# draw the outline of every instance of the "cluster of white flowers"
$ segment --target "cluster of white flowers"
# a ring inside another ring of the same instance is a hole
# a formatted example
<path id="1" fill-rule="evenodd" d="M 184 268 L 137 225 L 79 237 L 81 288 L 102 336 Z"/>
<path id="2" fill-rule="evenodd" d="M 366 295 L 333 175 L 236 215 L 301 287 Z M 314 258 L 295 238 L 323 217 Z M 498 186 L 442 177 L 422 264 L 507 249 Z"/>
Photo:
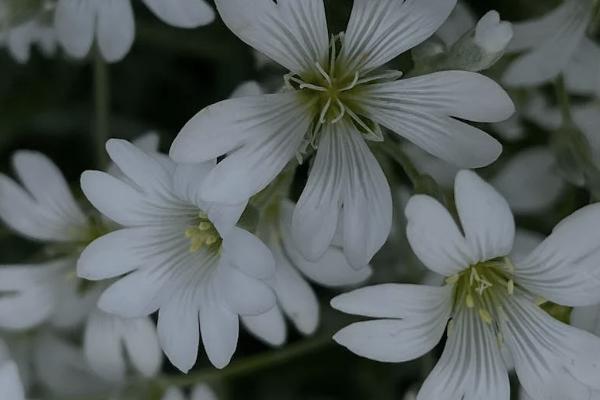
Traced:
<path id="1" fill-rule="evenodd" d="M 587 400 L 600 397 L 600 288 L 600 205 L 586 205 L 563 219 L 546 239 L 517 228 L 511 209 L 519 216 L 542 215 L 556 203 L 570 182 L 600 194 L 594 174 L 600 174 L 600 48 L 587 33 L 599 4 L 592 0 L 566 0 L 557 9 L 537 19 L 511 25 L 492 10 L 477 21 L 469 9 L 455 0 L 355 0 L 345 32 L 330 32 L 323 0 L 215 0 L 216 12 L 203 0 L 142 0 L 157 17 L 175 27 L 194 28 L 213 22 L 217 13 L 232 33 L 287 71 L 276 93 L 268 93 L 256 82 L 244 82 L 230 98 L 203 109 L 182 128 L 166 154 L 160 153 L 157 134 L 147 134 L 132 142 L 110 138 L 105 148 L 113 163 L 104 171 L 84 171 L 79 184 L 85 198 L 75 196 L 58 167 L 40 152 L 17 151 L 12 160 L 17 180 L 0 173 L 0 219 L 14 232 L 41 245 L 24 263 L 0 266 L 0 328 L 7 344 L 0 340 L 0 400 L 22 400 L 34 381 L 60 396 L 123 396 L 131 378 L 153 380 L 161 370 L 164 355 L 183 374 L 194 368 L 200 351 L 218 370 L 227 367 L 237 349 L 240 325 L 268 345 L 281 346 L 287 341 L 287 317 L 302 335 L 312 335 L 319 328 L 321 305 L 311 283 L 331 288 L 358 286 L 373 275 L 372 260 L 388 240 L 393 228 L 403 231 L 415 256 L 431 272 L 425 284 L 387 283 L 359 288 L 331 299 L 331 306 L 341 312 L 376 319 L 352 323 L 332 336 L 336 342 L 363 357 L 384 362 L 403 362 L 419 358 L 445 340 L 443 354 L 419 390 L 405 396 L 419 400 L 510 400 L 509 372 L 515 370 L 525 398 L 536 400 Z M 59 44 L 69 57 L 84 58 L 94 50 L 108 63 L 123 60 L 136 37 L 131 0 L 43 0 L 30 10 L 17 0 L 0 0 L 0 38 L 18 62 L 26 62 L 34 42 L 51 55 Z M 554 146 L 537 145 L 512 153 L 487 175 L 489 184 L 471 170 L 494 164 L 504 150 L 499 140 L 482 129 L 491 129 L 507 142 L 522 139 L 530 124 L 568 137 L 567 144 L 553 139 Z M 586 99 L 572 107 L 549 104 L 538 86 L 556 79 L 564 91 Z M 399 159 L 416 192 L 403 205 L 396 177 L 390 163 Z M 191 400 L 212 400 L 218 397 L 203 383 L 190 390 Z M 413 68 L 407 73 L 395 69 L 394 59 L 411 50 Z M 161 384 L 162 400 L 184 400 L 181 388 Z M 494 78 L 511 88 L 527 88 L 527 99 L 516 102 Z M 571 312 L 568 325 L 546 310 L 551 305 Z M 394 227 L 394 210 L 402 206 L 406 224 Z M 507 51 L 520 54 L 491 74 Z M 581 160 L 572 165 L 565 158 L 574 151 Z M 298 169 L 309 174 L 305 182 L 298 178 Z M 292 188 L 301 189 L 296 202 L 291 194 Z"/>

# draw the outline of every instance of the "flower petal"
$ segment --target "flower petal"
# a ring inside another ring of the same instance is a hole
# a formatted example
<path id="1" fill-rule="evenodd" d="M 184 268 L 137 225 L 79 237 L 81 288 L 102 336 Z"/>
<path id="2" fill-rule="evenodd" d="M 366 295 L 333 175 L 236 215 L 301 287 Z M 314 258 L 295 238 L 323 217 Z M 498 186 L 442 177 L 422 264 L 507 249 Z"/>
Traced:
<path id="1" fill-rule="evenodd" d="M 176 387 L 169 387 L 165 392 L 161 400 L 186 400 L 186 398 L 183 393 L 182 390 Z"/>
<path id="2" fill-rule="evenodd" d="M 218 302 L 214 300 L 210 300 L 202 305 L 200 312 L 200 325 L 204 347 L 211 363 L 217 368 L 221 369 L 228 365 L 237 346 L 239 331 L 239 326 L 238 317 Z"/>
<path id="3" fill-rule="evenodd" d="M 147 7 L 159 18 L 170 25 L 182 28 L 194 28 L 209 24 L 215 20 L 215 11 L 203 0 L 179 0 L 166 2 L 161 0 L 143 0 Z"/>
<path id="4" fill-rule="evenodd" d="M 456 43 L 469 31 L 476 26 L 477 22 L 473 13 L 469 7 L 462 2 L 458 2 L 448 18 L 440 28 L 436 32 L 436 36 L 442 40 L 446 46 L 450 47 Z"/>
<path id="5" fill-rule="evenodd" d="M 137 186 L 147 193 L 156 193 L 168 198 L 172 190 L 172 178 L 170 174 L 159 161 L 150 154 L 137 146 L 125 140 L 115 139 L 109 139 L 106 144 L 106 149 L 110 157 L 120 170 Z"/>
<path id="6" fill-rule="evenodd" d="M 169 301 L 161 305 L 157 324 L 158 334 L 160 344 L 171 363 L 186 374 L 194 365 L 197 358 L 199 342 L 199 320 L 197 296 L 193 290 L 185 290 L 172 295 Z"/>
<path id="7" fill-rule="evenodd" d="M 116 62 L 122 60 L 129 51 L 133 43 L 135 35 L 135 24 L 132 6 L 130 0 L 104 0 L 97 3 L 97 33 L 98 45 L 104 59 L 109 62 Z"/>
<path id="8" fill-rule="evenodd" d="M 240 228 L 234 227 L 226 237 L 223 242 L 223 255 L 231 264 L 241 271 L 253 277 L 260 279 L 266 279 L 271 278 L 275 271 L 275 262 L 270 250 L 262 241 L 252 234 Z"/>
<path id="9" fill-rule="evenodd" d="M 574 308 L 571 314 L 571 325 L 577 328 L 582 329 L 596 335 L 596 336 L 600 336 L 600 305 L 591 305 L 593 306 L 582 307 L 578 307 Z"/>
<path id="10" fill-rule="evenodd" d="M 261 340 L 272 346 L 279 346 L 285 343 L 287 332 L 285 321 L 281 310 L 276 306 L 265 313 L 254 316 L 245 316 L 240 318 L 247 330 Z"/>
<path id="11" fill-rule="evenodd" d="M 541 84 L 554 78 L 563 72 L 572 58 L 584 37 L 586 29 L 592 15 L 591 10 L 591 1 L 586 0 L 582 1 L 568 1 L 547 16 L 532 22 L 527 22 L 523 25 L 514 24 L 514 40 L 513 49 L 533 48 L 530 52 L 526 53 L 517 59 L 506 71 L 503 78 L 503 82 L 512 86 L 529 86 Z"/>
<path id="12" fill-rule="evenodd" d="M 514 105 L 504 90 L 492 80 L 476 73 L 461 71 L 446 71 L 402 80 L 390 83 L 370 85 L 356 98 L 365 114 L 374 121 L 386 127 L 437 157 L 461 167 L 471 168 L 484 166 L 494 161 L 502 151 L 500 143 L 486 133 L 452 117 L 479 122 L 498 122 L 509 118 L 514 112 Z"/>
<path id="13" fill-rule="evenodd" d="M 79 206 L 75 200 L 63 175 L 53 162 L 41 153 L 29 151 L 20 151 L 14 154 L 13 163 L 16 171 L 19 178 L 27 190 L 40 205 L 64 220 L 66 224 L 70 225 L 72 229 L 83 228 L 87 226 L 87 219 Z"/>
<path id="14" fill-rule="evenodd" d="M 122 382 L 125 378 L 126 370 L 126 366 L 119 332 L 113 323 L 112 317 L 108 314 L 98 311 L 94 311 L 90 316 L 85 327 L 84 340 L 84 353 L 91 368 L 99 375 L 105 379 L 115 382 Z"/>
<path id="15" fill-rule="evenodd" d="M 556 226 L 552 234 L 543 242 L 524 260 L 516 266 L 515 279 L 520 285 L 545 298 L 559 304 L 573 306 L 584 306 L 600 303 L 600 271 L 598 267 L 600 263 L 600 245 L 596 239 L 597 228 L 600 223 L 600 205 L 590 205 L 579 210 L 568 217 Z"/>
<path id="16" fill-rule="evenodd" d="M 362 268 L 358 269 L 351 267 L 341 248 L 337 246 L 330 246 L 319 260 L 315 262 L 307 261 L 297 248 L 295 240 L 293 240 L 291 228 L 294 205 L 291 201 L 285 201 L 281 204 L 280 213 L 281 213 L 279 227 L 282 243 L 285 249 L 285 253 L 293 265 L 305 275 L 313 281 L 322 285 L 332 287 L 354 285 L 365 281 L 372 275 L 372 268 L 368 265 Z"/>
<path id="17" fill-rule="evenodd" d="M 572 109 L 574 121 L 586 138 L 591 150 L 592 156 L 596 165 L 600 165 L 600 138 L 598 134 L 598 127 L 600 123 L 600 107 L 594 102 L 583 105 L 575 106 Z M 600 79 L 600 72 L 598 72 L 598 79 Z"/>
<path id="18" fill-rule="evenodd" d="M 565 83 L 570 93 L 592 96 L 593 94 L 600 98 L 600 74 L 597 67 L 600 59 L 600 46 L 593 41 L 585 37 L 575 54 L 567 68 L 564 72 Z"/>
<path id="19" fill-rule="evenodd" d="M 106 173 L 97 171 L 87 171 L 82 174 L 81 181 L 82 190 L 90 202 L 103 214 L 112 220 L 123 226 L 136 226 L 163 225 L 165 220 L 171 221 L 189 217 L 189 207 L 174 203 L 172 199 L 167 199 L 157 196 L 150 196 L 134 188 L 128 184 Z"/>
<path id="20" fill-rule="evenodd" d="M 521 151 L 511 159 L 494 178 L 492 183 L 505 198 L 513 211 L 518 214 L 529 214 L 542 212 L 554 204 L 562 193 L 564 182 L 556 169 L 556 159 L 549 149 L 545 147 L 536 147 Z"/>
<path id="21" fill-rule="evenodd" d="M 162 362 L 162 354 L 156 329 L 156 327 L 150 318 L 121 319 L 121 327 L 125 348 L 130 361 L 134 368 L 143 376 L 149 378 L 154 376 L 159 372 Z"/>
<path id="22" fill-rule="evenodd" d="M 24 389 L 19 376 L 19 372 L 17 366 L 14 362 L 5 362 L 0 364 L 0 398 L 4 399 L 19 400 L 25 400 L 25 396 Z"/>
<path id="23" fill-rule="evenodd" d="M 222 297 L 226 302 L 229 309 L 234 313 L 240 315 L 247 315 L 254 316 L 262 314 L 271 309 L 276 303 L 276 299 L 274 294 L 270 287 L 265 283 L 257 279 L 250 277 L 236 268 L 227 264 L 222 261 L 218 268 L 218 284 Z"/>
<path id="24" fill-rule="evenodd" d="M 229 153 L 207 177 L 202 186 L 203 198 L 207 201 L 219 202 L 227 204 L 239 204 L 266 187 L 295 155 L 312 121 L 312 113 L 308 111 L 310 105 L 299 98 L 297 93 L 282 93 L 273 95 L 245 97 L 229 100 L 210 106 L 199 113 L 186 124 L 172 145 L 170 155 L 175 161 L 188 163 L 210 160 Z"/>
<path id="25" fill-rule="evenodd" d="M 340 137 L 348 133 L 342 130 L 340 124 L 330 124 L 320 140 L 319 147 L 307 182 L 294 211 L 292 219 L 292 236 L 298 250 L 310 261 L 317 261 L 329 247 L 336 231 L 342 202 L 342 188 L 347 179 L 346 170 L 347 164 L 345 148 Z"/>
<path id="26" fill-rule="evenodd" d="M 350 71 L 361 71 L 366 72 L 381 66 L 406 51 L 414 47 L 433 35 L 448 17 L 456 4 L 456 0 L 380 0 L 376 2 L 369 0 L 355 0 L 348 27 L 345 33 L 340 59 L 345 68 Z"/>
<path id="27" fill-rule="evenodd" d="M 227 26 L 242 40 L 291 71 L 298 74 L 306 73 L 315 70 L 315 62 L 325 66 L 328 61 L 329 38 L 323 0 L 280 0 L 276 3 L 271 0 L 254 0 L 251 4 L 245 0 L 217 0 L 216 4 L 220 15 Z"/>
<path id="28" fill-rule="evenodd" d="M 159 268 L 145 268 L 136 271 L 120 279 L 111 285 L 101 296 L 98 305 L 105 312 L 121 316 L 125 318 L 137 318 L 149 315 L 156 311 L 161 306 L 162 298 L 161 289 L 167 285 L 168 276 L 165 277 L 163 269 Z"/>
<path id="29" fill-rule="evenodd" d="M 506 200 L 490 185 L 473 172 L 464 170 L 458 173 L 455 183 L 455 200 L 462 227 L 468 244 L 477 261 L 485 261 L 509 255 L 513 247 L 515 234 L 515 225 L 513 216 Z"/>
<path id="30" fill-rule="evenodd" d="M 598 361 L 600 357 L 600 338 L 583 331 L 558 322 L 526 298 L 519 296 L 505 297 L 503 307 L 506 317 L 501 320 L 501 330 L 514 359 L 516 371 L 521 383 L 533 399 L 547 399 L 551 400 L 566 399 L 572 400 L 590 398 L 592 389 L 598 390 L 600 386 L 598 379 L 600 368 Z"/>
<path id="31" fill-rule="evenodd" d="M 443 399 L 453 399 L 476 400 L 484 399 L 497 400 L 510 400 L 510 390 L 508 376 L 497 343 L 497 338 L 491 325 L 485 324 L 474 310 L 463 308 L 456 316 L 443 353 L 437 364 L 424 383 L 418 395 L 416 400 Z"/>
<path id="32" fill-rule="evenodd" d="M 348 293 L 339 295 L 331 300 L 331 306 L 336 309 L 345 313 L 376 318 L 391 318 L 395 319 L 416 318 L 450 307 L 452 303 L 452 286 L 435 287 L 420 285 L 398 284 L 381 284 L 378 285 L 360 288 Z"/>
<path id="33" fill-rule="evenodd" d="M 191 400 L 219 400 L 214 392 L 208 385 L 204 384 L 197 384 L 193 389 L 191 395 Z"/>
<path id="34" fill-rule="evenodd" d="M 433 308 L 428 307 L 424 313 L 416 308 L 407 313 L 405 319 L 385 319 L 354 323 L 336 333 L 333 339 L 353 352 L 361 356 L 371 359 L 384 362 L 402 362 L 417 358 L 429 351 L 441 340 L 451 311 L 452 305 L 449 296 L 444 296 L 445 301 Z M 378 295 L 383 290 L 387 290 L 390 286 L 380 286 L 366 289 L 366 291 L 350 293 L 332 301 L 332 306 L 336 307 L 340 305 L 344 309 L 346 305 L 351 309 L 373 313 L 369 309 L 377 300 L 370 297 L 374 294 Z M 367 302 L 356 308 L 356 304 L 350 305 L 355 300 Z M 435 294 L 426 300 L 429 303 L 433 302 Z M 400 303 L 396 305 L 401 308 L 404 304 Z M 439 296 L 434 300 L 440 300 Z M 385 315 L 389 313 L 384 310 Z"/>
<path id="35" fill-rule="evenodd" d="M 96 2 L 91 0 L 59 0 L 57 4 L 54 16 L 54 21 L 58 39 L 61 44 L 69 55 L 78 58 L 84 58 L 89 52 L 92 46 L 94 39 L 96 12 Z"/>
<path id="36" fill-rule="evenodd" d="M 339 145 L 345 148 L 346 156 L 347 181 L 345 185 L 343 196 L 343 214 L 342 227 L 344 252 L 350 264 L 357 269 L 364 268 L 375 254 L 385 243 L 391 231 L 393 206 L 390 188 L 384 173 L 362 137 L 358 132 L 351 130 L 338 135 Z"/>
<path id="37" fill-rule="evenodd" d="M 310 335 L 316 330 L 319 320 L 319 304 L 316 295 L 311 287 L 295 269 L 285 255 L 281 247 L 273 248 L 273 251 L 277 261 L 277 267 L 273 286 L 280 306 L 285 314 L 291 319 L 298 330 L 305 335 Z"/>
<path id="38" fill-rule="evenodd" d="M 413 251 L 421 261 L 431 270 L 445 276 L 451 276 L 463 270 L 476 259 L 465 238 L 461 233 L 449 212 L 436 200 L 428 196 L 420 195 L 414 195 L 408 203 L 405 212 L 407 220 L 407 237 Z"/>

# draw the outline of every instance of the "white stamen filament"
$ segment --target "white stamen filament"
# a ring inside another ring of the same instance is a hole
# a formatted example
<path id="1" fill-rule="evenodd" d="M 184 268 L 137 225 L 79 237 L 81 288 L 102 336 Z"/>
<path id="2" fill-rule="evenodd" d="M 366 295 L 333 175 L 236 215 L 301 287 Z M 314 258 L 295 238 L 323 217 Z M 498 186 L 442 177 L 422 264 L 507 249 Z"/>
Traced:
<path id="1" fill-rule="evenodd" d="M 337 98 L 336 97 L 336 102 L 337 102 L 339 109 L 340 107 L 340 112 L 338 116 L 331 121 L 332 124 L 334 124 L 338 122 L 344 117 L 346 112 L 346 108 L 344 104 Z"/>
<path id="2" fill-rule="evenodd" d="M 318 61 L 315 65 L 317 69 L 325 79 L 330 86 L 333 85 L 333 82 L 330 76 L 323 68 Z"/>
<path id="3" fill-rule="evenodd" d="M 329 98 L 326 103 L 321 112 L 319 120 L 320 123 L 323 124 L 326 122 L 325 117 L 327 113 L 328 112 L 332 102 L 331 99 L 332 98 Z"/>

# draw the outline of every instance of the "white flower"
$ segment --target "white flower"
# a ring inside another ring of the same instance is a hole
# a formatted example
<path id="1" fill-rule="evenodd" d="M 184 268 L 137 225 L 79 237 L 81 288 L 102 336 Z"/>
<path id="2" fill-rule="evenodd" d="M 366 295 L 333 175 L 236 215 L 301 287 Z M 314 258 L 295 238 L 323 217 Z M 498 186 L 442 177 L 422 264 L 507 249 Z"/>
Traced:
<path id="1" fill-rule="evenodd" d="M 340 248 L 332 245 L 318 261 L 312 262 L 305 259 L 298 250 L 291 236 L 291 225 L 294 203 L 284 200 L 280 204 L 272 205 L 258 229 L 259 236 L 271 250 L 275 259 L 275 274 L 269 282 L 277 297 L 277 306 L 262 315 L 242 317 L 242 321 L 248 330 L 258 337 L 270 344 L 275 346 L 283 344 L 286 340 L 287 332 L 284 315 L 291 319 L 297 329 L 304 335 L 313 334 L 318 326 L 319 318 L 319 304 L 316 295 L 304 276 L 321 285 L 332 287 L 355 285 L 366 280 L 372 271 L 369 265 L 357 270 L 349 265 Z"/>
<path id="2" fill-rule="evenodd" d="M 88 171 L 82 175 L 82 189 L 93 205 L 106 216 L 124 227 L 97 239 L 84 250 L 78 264 L 79 275 L 90 280 L 106 279 L 128 274 L 109 287 L 100 298 L 99 307 L 104 311 L 126 317 L 142 317 L 159 310 L 158 331 L 161 346 L 173 364 L 186 372 L 195 364 L 200 334 L 209 358 L 220 369 L 228 364 L 236 348 L 238 333 L 238 315 L 258 315 L 271 309 L 275 303 L 273 292 L 262 280 L 271 278 L 274 270 L 274 261 L 268 248 L 253 235 L 235 226 L 246 204 L 224 206 L 200 200 L 198 190 L 214 162 L 179 166 L 165 158 L 158 158 L 124 141 L 110 140 L 107 144 L 108 154 L 128 179 L 121 180 L 100 171 Z"/>
<path id="3" fill-rule="evenodd" d="M 442 338 L 449 319 L 447 344 L 440 360 L 421 388 L 418 399 L 491 399 L 506 400 L 510 398 L 508 376 L 500 351 L 507 345 L 522 385 L 535 400 L 587 399 L 593 389 L 600 390 L 600 339 L 584 331 L 562 324 L 536 306 L 538 297 L 566 306 L 581 306 L 600 303 L 599 283 L 600 243 L 595 233 L 600 222 L 600 204 L 583 208 L 560 223 L 549 237 L 524 258 L 507 259 L 513 247 L 515 231 L 514 221 L 506 201 L 490 186 L 470 171 L 461 171 L 456 178 L 455 197 L 461 228 L 457 226 L 449 212 L 433 198 L 421 195 L 413 196 L 406 209 L 408 237 L 412 248 L 423 263 L 432 270 L 447 277 L 445 287 L 392 284 L 368 287 L 334 298 L 331 304 L 341 311 L 380 319 L 353 324 L 337 333 L 334 339 L 357 354 L 380 361 L 399 362 L 417 358 L 432 349 Z"/>
<path id="4" fill-rule="evenodd" d="M 83 58 L 88 54 L 96 37 L 97 44 L 104 59 L 109 62 L 115 62 L 121 60 L 128 52 L 133 44 L 135 33 L 135 24 L 131 1 L 127 0 L 58 0 L 55 13 L 55 28 L 60 42 L 68 54 L 76 58 Z M 170 25 L 183 28 L 193 28 L 208 24 L 214 20 L 214 10 L 203 0 L 143 0 L 144 4 L 159 18 Z"/>
<path id="5" fill-rule="evenodd" d="M 476 73 L 449 71 L 402 80 L 400 72 L 376 70 L 389 61 L 431 36 L 446 18 L 455 4 L 455 0 L 398 1 L 394 0 L 356 0 L 346 33 L 329 39 L 323 0 L 273 1 L 220 0 L 215 3 L 225 23 L 242 39 L 291 71 L 285 78 L 287 89 L 281 93 L 228 100 L 211 106 L 197 114 L 181 131 L 171 149 L 171 156 L 178 162 L 197 162 L 228 154 L 207 177 L 201 194 L 208 200 L 230 203 L 240 202 L 263 189 L 275 178 L 294 156 L 318 148 L 307 184 L 294 212 L 293 229 L 298 246 L 308 260 L 318 260 L 330 246 L 339 222 L 343 228 L 342 238 L 344 251 L 350 263 L 357 268 L 366 265 L 387 239 L 391 225 L 392 204 L 389 186 L 382 171 L 365 140 L 383 140 L 381 125 L 390 129 L 437 156 L 464 166 L 474 167 L 489 164 L 501 153 L 501 145 L 485 133 L 454 118 L 476 121 L 499 121 L 510 117 L 514 108 L 506 93 L 493 81 Z"/>
<path id="6" fill-rule="evenodd" d="M 208 385 L 204 384 L 199 384 L 194 387 L 189 398 L 191 400 L 219 400 L 214 392 Z M 186 400 L 186 397 L 181 390 L 175 387 L 170 387 L 166 391 L 161 400 Z"/>
<path id="7" fill-rule="evenodd" d="M 565 0 L 561 5 L 551 12 L 543 16 L 525 22 L 513 24 L 514 30 L 514 39 L 508 50 L 515 52 L 526 52 L 509 67 L 504 76 L 503 81 L 507 84 L 515 86 L 531 86 L 541 84 L 553 79 L 566 70 L 572 61 L 581 66 L 582 59 L 589 59 L 590 47 L 594 52 L 599 53 L 598 46 L 585 36 L 589 24 L 592 17 L 593 0 Z M 597 65 L 586 63 L 592 72 L 597 69 Z"/>

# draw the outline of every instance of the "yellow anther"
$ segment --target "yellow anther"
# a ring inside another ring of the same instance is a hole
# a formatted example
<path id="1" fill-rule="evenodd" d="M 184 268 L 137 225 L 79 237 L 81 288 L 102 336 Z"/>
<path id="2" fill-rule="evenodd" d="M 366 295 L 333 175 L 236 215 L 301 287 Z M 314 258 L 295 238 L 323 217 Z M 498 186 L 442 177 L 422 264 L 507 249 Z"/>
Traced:
<path id="1" fill-rule="evenodd" d="M 514 293 L 514 280 L 510 279 L 508 282 L 507 287 L 508 294 L 512 296 Z"/>
<path id="2" fill-rule="evenodd" d="M 493 321 L 492 317 L 490 314 L 486 309 L 480 308 L 479 311 L 480 318 L 487 324 L 491 324 Z"/>
<path id="3" fill-rule="evenodd" d="M 466 297 L 466 304 L 468 308 L 474 308 L 475 304 L 473 296 L 470 294 L 469 293 Z"/>
<path id="4" fill-rule="evenodd" d="M 205 244 L 210 246 L 218 241 L 218 237 L 215 235 L 209 235 L 205 240 Z"/>
<path id="5" fill-rule="evenodd" d="M 213 225 L 209 222 L 207 221 L 203 221 L 199 223 L 198 228 L 201 231 L 206 231 L 212 228 Z"/>
<path id="6" fill-rule="evenodd" d="M 185 234 L 186 238 L 190 239 L 194 237 L 197 233 L 197 229 L 194 227 L 190 227 L 185 230 Z"/>

